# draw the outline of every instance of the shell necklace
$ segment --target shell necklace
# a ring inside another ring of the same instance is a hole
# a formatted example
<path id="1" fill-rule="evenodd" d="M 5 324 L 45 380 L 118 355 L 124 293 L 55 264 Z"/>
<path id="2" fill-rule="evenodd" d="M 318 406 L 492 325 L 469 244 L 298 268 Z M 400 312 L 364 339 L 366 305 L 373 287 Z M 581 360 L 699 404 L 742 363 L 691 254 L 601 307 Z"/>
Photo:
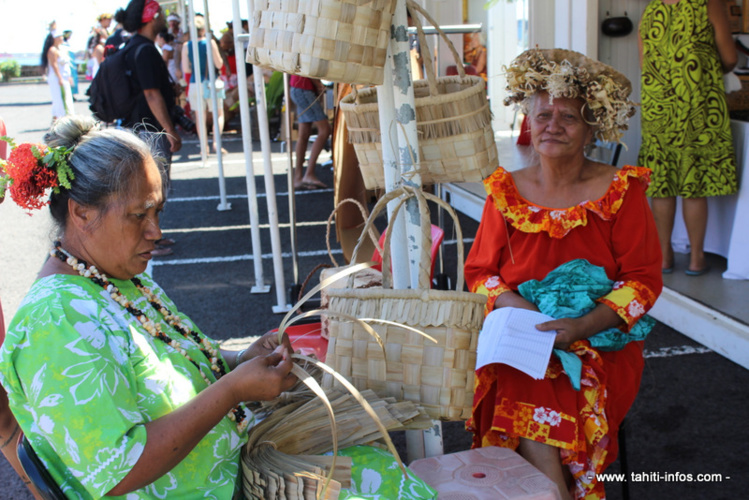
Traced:
<path id="1" fill-rule="evenodd" d="M 212 383 L 196 361 L 192 359 L 185 349 L 163 332 L 160 324 L 152 321 L 139 309 L 120 292 L 118 288 L 93 266 L 89 266 L 86 262 L 73 256 L 61 247 L 61 243 L 56 241 L 50 255 L 68 264 L 83 277 L 89 278 L 108 292 L 111 298 L 138 319 L 145 329 L 151 336 L 160 340 L 182 355 L 196 367 L 207 385 Z M 205 336 L 185 326 L 177 315 L 171 312 L 150 289 L 143 285 L 139 278 L 133 277 L 131 281 L 146 298 L 153 308 L 161 314 L 167 323 L 186 339 L 195 344 L 210 363 L 212 372 L 217 380 L 227 373 L 226 365 L 216 349 Z M 227 414 L 228 418 L 236 423 L 240 433 L 246 429 L 248 422 L 244 406 L 241 402 Z"/>

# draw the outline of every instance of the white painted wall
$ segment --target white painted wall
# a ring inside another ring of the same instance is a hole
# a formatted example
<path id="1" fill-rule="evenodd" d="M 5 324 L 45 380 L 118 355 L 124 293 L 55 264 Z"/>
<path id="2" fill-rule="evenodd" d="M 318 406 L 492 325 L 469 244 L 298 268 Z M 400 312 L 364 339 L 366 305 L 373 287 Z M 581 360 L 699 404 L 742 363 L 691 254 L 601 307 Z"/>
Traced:
<path id="1" fill-rule="evenodd" d="M 624 74 L 630 79 L 633 88 L 631 99 L 636 102 L 640 103 L 640 72 L 637 28 L 643 12 L 650 0 L 600 0 L 598 17 L 599 41 L 599 60 L 612 66 Z M 625 133 L 622 140 L 628 149 L 623 150 L 619 165 L 636 165 L 641 139 L 640 115 L 639 108 L 637 114 L 630 120 L 629 129 Z M 608 15 L 609 17 L 626 16 L 633 22 L 634 29 L 629 35 L 622 37 L 609 37 L 599 32 L 601 23 Z"/>

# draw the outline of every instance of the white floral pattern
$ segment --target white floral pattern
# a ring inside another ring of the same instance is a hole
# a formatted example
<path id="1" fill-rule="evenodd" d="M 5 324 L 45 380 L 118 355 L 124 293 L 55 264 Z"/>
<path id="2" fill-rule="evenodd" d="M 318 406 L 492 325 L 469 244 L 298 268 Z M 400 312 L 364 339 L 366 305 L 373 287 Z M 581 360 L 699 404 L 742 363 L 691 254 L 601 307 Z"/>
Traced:
<path id="1" fill-rule="evenodd" d="M 561 422 L 561 417 L 560 413 L 551 409 L 543 407 L 537 407 L 534 412 L 533 420 L 541 424 L 547 424 L 551 426 L 559 426 Z"/>
<path id="2" fill-rule="evenodd" d="M 70 498 L 100 498 L 124 478 L 142 454 L 146 441 L 145 423 L 167 414 L 191 399 L 206 386 L 195 367 L 181 354 L 150 336 L 133 316 L 116 303 L 96 284 L 80 276 L 54 275 L 37 281 L 26 296 L 8 329 L 7 337 L 0 351 L 0 381 L 8 391 L 10 404 L 24 432 L 56 481 Z M 228 499 L 233 495 L 240 475 L 239 454 L 247 436 L 238 433 L 235 423 L 225 417 L 179 465 L 150 485 L 120 498 L 139 499 L 197 495 L 201 498 Z M 148 303 L 132 283 L 112 280 L 122 293 L 152 320 L 160 323 L 165 332 L 175 338 L 180 337 Z M 192 342 L 184 341 L 182 345 L 207 374 L 211 373 L 208 363 Z M 139 277 L 174 313 L 176 308 L 160 288 L 146 276 Z M 197 331 L 193 322 L 181 314 L 182 322 Z"/>

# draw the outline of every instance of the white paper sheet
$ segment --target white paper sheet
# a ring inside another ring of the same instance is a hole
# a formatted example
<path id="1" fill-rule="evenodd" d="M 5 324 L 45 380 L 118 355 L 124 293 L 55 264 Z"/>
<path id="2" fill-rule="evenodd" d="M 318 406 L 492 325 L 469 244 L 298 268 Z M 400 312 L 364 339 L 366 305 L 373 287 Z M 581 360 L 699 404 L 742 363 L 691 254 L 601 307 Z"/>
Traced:
<path id="1" fill-rule="evenodd" d="M 522 371 L 536 379 L 543 379 L 551 355 L 556 335 L 555 331 L 544 332 L 536 329 L 535 325 L 555 319 L 539 312 L 516 308 L 501 308 L 491 312 L 486 318 L 478 340 L 476 369 L 491 363 L 503 363 Z"/>

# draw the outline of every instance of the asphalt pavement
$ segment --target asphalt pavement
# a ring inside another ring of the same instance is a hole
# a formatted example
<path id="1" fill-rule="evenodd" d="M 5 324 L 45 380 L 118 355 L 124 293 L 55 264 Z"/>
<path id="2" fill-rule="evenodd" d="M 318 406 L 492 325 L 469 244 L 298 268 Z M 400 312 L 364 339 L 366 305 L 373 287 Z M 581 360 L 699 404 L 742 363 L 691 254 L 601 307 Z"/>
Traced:
<path id="1" fill-rule="evenodd" d="M 749 372 L 660 323 L 646 341 L 646 365 L 640 393 L 627 418 L 626 435 L 630 499 L 726 499 L 749 498 L 749 462 L 744 454 L 749 438 L 749 428 L 745 425 L 749 409 Z M 238 132 L 229 129 L 224 135 L 224 146 L 229 152 L 224 159 L 225 194 L 231 210 L 216 210 L 221 201 L 215 156 L 206 167 L 201 165 L 196 137 L 185 136 L 184 149 L 174 156 L 171 195 L 161 222 L 166 236 L 177 239 L 173 255 L 154 259 L 152 271 L 156 279 L 184 313 L 188 313 L 207 334 L 234 344 L 278 326 L 283 315 L 272 312 L 277 302 L 266 192 L 262 175 L 262 160 L 257 143 L 253 159 L 260 221 L 262 264 L 265 284 L 272 285 L 269 293 L 253 293 L 255 281 L 244 156 Z M 329 262 L 325 248 L 325 222 L 333 207 L 333 190 L 304 191 L 296 196 L 299 278 L 294 279 L 290 245 L 289 209 L 286 176 L 288 161 L 280 143 L 273 144 L 280 245 L 283 251 L 284 296 L 290 284 L 302 281 L 317 264 Z M 47 214 L 27 215 L 8 201 L 0 205 L 2 226 L 0 288 L 7 324 L 48 252 L 53 235 Z M 22 141 L 39 141 L 50 122 L 50 99 L 46 84 L 0 84 L 0 114 L 7 123 L 9 134 Z M 0 498 L 31 499 L 7 463 L 0 459 Z M 470 437 L 458 422 L 443 424 L 445 453 L 464 450 L 470 446 Z M 455 234 L 447 220 L 445 227 L 445 269 L 454 277 L 457 266 Z M 470 219 L 460 217 L 467 249 L 478 225 Z M 622 499 L 622 482 L 607 482 L 608 498 Z M 327 168 L 320 170 L 320 179 L 332 186 L 332 172 Z M 88 113 L 86 102 L 76 102 L 76 112 Z M 606 472 L 620 473 L 619 461 Z M 396 441 L 403 450 L 403 436 L 396 436 Z"/>

